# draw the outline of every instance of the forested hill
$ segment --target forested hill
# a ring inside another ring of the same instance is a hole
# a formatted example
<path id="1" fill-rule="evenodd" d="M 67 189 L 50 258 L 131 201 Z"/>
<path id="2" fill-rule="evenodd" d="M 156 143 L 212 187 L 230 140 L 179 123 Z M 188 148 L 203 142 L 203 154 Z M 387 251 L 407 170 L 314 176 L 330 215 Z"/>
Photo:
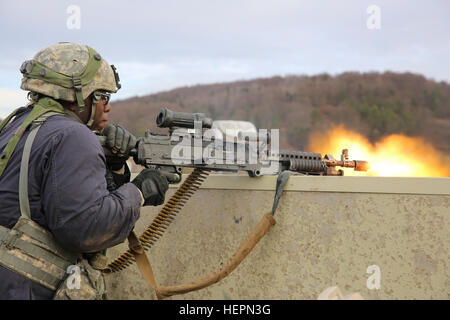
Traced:
<path id="1" fill-rule="evenodd" d="M 315 130 L 325 130 L 333 124 L 343 124 L 348 128 L 363 134 L 373 141 L 391 133 L 401 133 L 411 136 L 421 136 L 432 142 L 435 147 L 450 154 L 450 85 L 445 82 L 436 82 L 418 74 L 385 72 L 360 73 L 348 72 L 335 76 L 324 74 L 313 76 L 297 76 L 279 77 L 184 87 L 165 92 L 113 102 L 110 117 L 113 121 L 121 124 L 137 135 L 142 135 L 146 128 L 156 131 L 155 119 L 161 107 L 167 107 L 176 111 L 191 112 L 202 112 L 214 119 L 250 120 L 259 128 L 280 128 L 280 143 L 282 148 L 303 148 L 306 144 L 308 135 Z"/>

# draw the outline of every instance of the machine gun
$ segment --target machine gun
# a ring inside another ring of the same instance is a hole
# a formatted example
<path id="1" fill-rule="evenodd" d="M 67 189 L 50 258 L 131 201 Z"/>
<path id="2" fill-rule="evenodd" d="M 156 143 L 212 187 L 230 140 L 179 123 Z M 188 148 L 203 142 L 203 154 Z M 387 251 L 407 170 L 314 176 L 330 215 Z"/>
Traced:
<path id="1" fill-rule="evenodd" d="M 180 182 L 184 167 L 195 168 L 166 203 L 139 238 L 132 231 L 129 236 L 129 249 L 113 261 L 102 272 L 107 273 L 119 272 L 136 261 L 147 283 L 155 289 L 158 299 L 203 288 L 227 276 L 245 257 L 276 221 L 272 218 L 278 199 L 274 204 L 271 214 L 266 214 L 226 265 L 219 270 L 196 281 L 185 285 L 165 287 L 156 285 L 150 263 L 147 259 L 144 251 L 149 249 L 161 236 L 188 200 L 197 190 L 210 171 L 244 171 L 253 177 L 270 174 L 277 174 L 285 179 L 290 174 L 287 170 L 308 175 L 343 175 L 343 169 L 336 170 L 336 167 L 347 167 L 359 171 L 367 171 L 368 165 L 367 161 L 348 160 L 348 151 L 344 148 L 340 161 L 327 154 L 323 157 L 318 153 L 296 151 L 278 150 L 278 131 L 260 130 L 259 134 L 242 132 L 235 135 L 232 141 L 224 141 L 222 133 L 214 129 L 212 120 L 201 113 L 180 113 L 164 108 L 159 113 L 156 120 L 157 127 L 169 129 L 169 134 L 157 134 L 147 131 L 144 137 L 139 138 L 135 149 L 130 152 L 136 164 L 156 168 L 172 183 Z M 277 194 L 282 191 L 282 183 L 277 182 Z M 104 148 L 107 158 L 114 151 Z M 103 145 L 106 138 L 99 136 L 100 141 Z"/>
<path id="2" fill-rule="evenodd" d="M 336 167 L 352 168 L 356 171 L 367 171 L 369 167 L 368 162 L 360 160 L 349 160 L 347 148 L 342 151 L 341 160 L 336 160 L 331 154 L 327 154 L 322 158 L 321 153 L 272 149 L 271 141 L 273 137 L 265 130 L 257 135 L 240 132 L 234 141 L 224 141 L 223 136 L 216 130 L 212 129 L 213 120 L 202 113 L 191 113 L 175 112 L 163 107 L 156 118 L 157 127 L 169 129 L 169 135 L 151 133 L 147 130 L 144 137 L 138 139 L 137 147 L 130 152 L 136 164 L 159 169 L 171 184 L 180 182 L 183 167 L 196 168 L 208 171 L 229 171 L 233 172 L 246 171 L 248 175 L 254 177 L 270 174 L 278 174 L 283 171 L 288 170 L 307 175 L 325 175 L 342 176 L 345 172 L 341 169 L 337 170 Z M 110 155 L 112 151 L 105 149 L 105 156 Z M 104 144 L 104 137 L 99 136 L 100 142 Z"/>

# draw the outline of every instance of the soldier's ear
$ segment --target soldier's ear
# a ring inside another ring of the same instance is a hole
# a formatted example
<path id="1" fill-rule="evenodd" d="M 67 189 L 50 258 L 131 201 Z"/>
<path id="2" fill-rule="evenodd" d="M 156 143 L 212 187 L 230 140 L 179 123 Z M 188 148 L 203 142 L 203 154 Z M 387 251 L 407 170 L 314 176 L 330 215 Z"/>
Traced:
<path id="1" fill-rule="evenodd" d="M 76 110 L 77 105 L 72 102 L 70 102 L 62 100 L 57 100 L 64 108 L 74 112 L 76 112 L 77 108 Z M 75 106 L 75 110 L 74 108 Z"/>
<path id="2" fill-rule="evenodd" d="M 63 105 L 63 107 L 73 112 L 77 113 L 78 111 L 78 104 L 75 102 L 71 102 L 60 100 L 61 105 Z M 90 109 L 92 101 L 91 95 L 85 99 L 84 100 L 85 107 L 86 109 Z"/>
<path id="3" fill-rule="evenodd" d="M 73 112 L 77 114 L 78 114 L 78 105 L 75 103 L 70 103 L 67 105 L 67 109 L 68 109 Z"/>

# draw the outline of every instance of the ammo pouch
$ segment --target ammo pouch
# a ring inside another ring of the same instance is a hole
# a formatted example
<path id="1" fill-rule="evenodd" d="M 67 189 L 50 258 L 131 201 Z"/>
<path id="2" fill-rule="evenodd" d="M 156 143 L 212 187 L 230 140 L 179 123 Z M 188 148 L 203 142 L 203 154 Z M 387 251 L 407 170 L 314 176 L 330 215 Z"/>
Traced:
<path id="1" fill-rule="evenodd" d="M 81 259 L 79 255 L 67 251 L 57 244 L 50 232 L 33 221 L 24 217 L 20 217 L 16 225 L 11 229 L 0 226 L 0 265 L 38 283 L 51 290 L 56 291 L 54 299 L 61 300 L 85 300 L 104 299 L 106 290 L 103 275 L 91 266 L 86 259 Z"/>
<path id="2" fill-rule="evenodd" d="M 66 250 L 59 245 L 48 230 L 31 220 L 28 196 L 28 166 L 32 143 L 42 123 L 50 116 L 63 113 L 59 111 L 50 109 L 45 113 L 32 120 L 30 132 L 25 143 L 21 162 L 19 182 L 19 199 L 21 216 L 15 226 L 11 230 L 0 225 L 0 265 L 27 278 L 32 280 L 51 290 L 56 291 L 54 299 L 103 299 L 105 294 L 105 284 L 101 272 L 92 268 L 86 260 L 81 258 L 81 255 Z"/>
<path id="3" fill-rule="evenodd" d="M 33 221 L 21 216 L 15 226 L 11 229 L 0 226 L 0 265 L 1 265 L 52 290 L 56 290 L 66 275 L 67 268 L 77 262 L 77 255 L 68 252 L 59 246 L 55 241 L 51 233 Z"/>
<path id="4" fill-rule="evenodd" d="M 103 275 L 99 270 L 94 269 L 86 259 L 82 259 L 75 265 L 69 266 L 68 273 L 71 273 L 64 280 L 64 281 L 57 290 L 53 299 L 56 300 L 97 300 L 106 299 L 106 287 Z"/>

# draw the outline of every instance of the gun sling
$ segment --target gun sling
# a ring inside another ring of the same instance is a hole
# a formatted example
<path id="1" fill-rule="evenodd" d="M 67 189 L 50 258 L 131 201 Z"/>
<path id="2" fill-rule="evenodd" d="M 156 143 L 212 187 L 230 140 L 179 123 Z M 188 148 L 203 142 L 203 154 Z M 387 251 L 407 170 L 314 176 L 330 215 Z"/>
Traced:
<path id="1" fill-rule="evenodd" d="M 235 253 L 230 259 L 225 266 L 220 269 L 205 276 L 195 281 L 176 286 L 157 286 L 150 262 L 134 231 L 131 232 L 128 238 L 129 243 L 129 247 L 134 256 L 139 269 L 145 280 L 155 291 L 158 299 L 163 299 L 173 295 L 182 294 L 201 289 L 209 286 L 218 282 L 230 274 L 246 257 L 261 239 L 270 229 L 276 222 L 274 216 L 277 207 L 284 187 L 290 175 L 295 174 L 295 172 L 289 171 L 284 171 L 279 176 L 277 180 L 276 190 L 272 209 L 271 213 L 265 214 L 261 220 L 243 242 Z"/>
<path id="2" fill-rule="evenodd" d="M 139 241 L 133 231 L 128 238 L 130 248 L 134 256 L 139 269 L 145 280 L 155 291 L 158 299 L 163 299 L 178 294 L 182 294 L 207 287 L 218 282 L 227 276 L 241 263 L 260 240 L 270 229 L 276 222 L 271 214 L 267 212 L 253 230 L 241 244 L 239 248 L 226 265 L 220 269 L 205 276 L 195 281 L 186 284 L 175 286 L 158 286 L 155 281 L 154 276 L 150 262 L 144 251 L 143 247 L 140 246 Z"/>

